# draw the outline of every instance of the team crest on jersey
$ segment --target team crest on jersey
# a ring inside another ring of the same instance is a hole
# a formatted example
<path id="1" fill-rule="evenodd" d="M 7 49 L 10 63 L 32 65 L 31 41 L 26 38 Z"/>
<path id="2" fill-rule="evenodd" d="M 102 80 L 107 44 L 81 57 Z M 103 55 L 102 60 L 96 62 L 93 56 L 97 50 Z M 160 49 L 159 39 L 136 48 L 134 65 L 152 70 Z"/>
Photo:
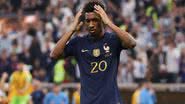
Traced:
<path id="1" fill-rule="evenodd" d="M 110 48 L 106 42 L 103 46 L 103 48 L 105 52 L 105 57 L 108 57 L 112 55 L 111 51 L 110 53 Z"/>
<path id="2" fill-rule="evenodd" d="M 110 52 L 110 48 L 107 44 L 106 42 L 103 47 L 103 48 L 107 54 L 108 53 Z"/>
<path id="3" fill-rule="evenodd" d="M 96 57 L 100 56 L 100 49 L 93 49 L 93 56 Z"/>

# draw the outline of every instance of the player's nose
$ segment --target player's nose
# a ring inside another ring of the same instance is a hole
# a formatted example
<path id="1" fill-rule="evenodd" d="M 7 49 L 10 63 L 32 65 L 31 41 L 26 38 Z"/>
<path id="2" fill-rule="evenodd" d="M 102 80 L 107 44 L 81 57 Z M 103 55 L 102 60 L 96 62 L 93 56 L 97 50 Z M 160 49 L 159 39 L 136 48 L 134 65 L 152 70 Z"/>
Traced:
<path id="1" fill-rule="evenodd" d="M 90 21 L 89 24 L 90 29 L 91 28 L 94 27 L 93 21 Z"/>

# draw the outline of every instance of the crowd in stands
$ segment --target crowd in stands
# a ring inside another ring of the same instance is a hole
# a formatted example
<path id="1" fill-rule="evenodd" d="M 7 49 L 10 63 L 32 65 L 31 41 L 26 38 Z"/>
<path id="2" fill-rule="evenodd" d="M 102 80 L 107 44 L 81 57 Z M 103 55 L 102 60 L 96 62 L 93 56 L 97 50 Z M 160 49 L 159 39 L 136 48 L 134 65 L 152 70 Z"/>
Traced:
<path id="1" fill-rule="evenodd" d="M 112 21 L 122 29 L 128 31 L 136 38 L 137 42 L 136 48 L 127 51 L 123 50 L 121 54 L 119 71 L 118 76 L 118 83 L 136 83 L 146 79 L 156 83 L 185 83 L 185 0 L 100 0 L 105 2 L 107 12 Z M 5 76 L 4 72 L 6 72 L 7 76 L 11 76 L 14 72 L 18 70 L 17 68 L 19 61 L 24 62 L 26 68 L 31 74 L 32 78 L 42 82 L 66 83 L 71 82 L 80 82 L 80 75 L 77 63 L 73 57 L 65 59 L 61 57 L 59 60 L 52 60 L 49 55 L 55 44 L 60 38 L 69 28 L 69 24 L 73 21 L 73 17 L 86 1 L 87 0 L 1 0 L 0 3 L 0 72 L 1 80 Z M 82 27 L 80 32 L 75 35 L 81 36 L 86 34 L 86 29 Z M 36 96 L 42 94 L 38 92 L 34 93 Z M 10 77 L 8 77 L 6 81 L 10 82 Z M 106 30 L 111 31 L 110 29 L 106 27 Z M 56 89 L 52 90 L 57 90 L 57 84 L 55 84 Z M 53 96 L 51 94 L 47 96 Z"/>

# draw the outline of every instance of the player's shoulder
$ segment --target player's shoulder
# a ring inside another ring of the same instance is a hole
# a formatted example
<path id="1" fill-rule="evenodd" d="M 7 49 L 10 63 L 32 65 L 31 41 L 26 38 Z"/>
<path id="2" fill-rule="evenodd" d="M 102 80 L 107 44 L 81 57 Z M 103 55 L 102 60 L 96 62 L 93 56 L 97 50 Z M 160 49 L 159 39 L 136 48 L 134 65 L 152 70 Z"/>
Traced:
<path id="1" fill-rule="evenodd" d="M 87 35 L 80 36 L 76 35 L 77 36 L 72 37 L 71 41 L 78 41 L 83 40 L 87 38 Z"/>
<path id="2" fill-rule="evenodd" d="M 113 32 L 105 32 L 105 34 L 104 34 L 106 38 L 110 39 L 114 39 L 117 38 L 116 34 Z"/>
<path id="3" fill-rule="evenodd" d="M 82 39 L 78 36 L 73 36 L 68 42 L 67 44 L 76 44 Z"/>

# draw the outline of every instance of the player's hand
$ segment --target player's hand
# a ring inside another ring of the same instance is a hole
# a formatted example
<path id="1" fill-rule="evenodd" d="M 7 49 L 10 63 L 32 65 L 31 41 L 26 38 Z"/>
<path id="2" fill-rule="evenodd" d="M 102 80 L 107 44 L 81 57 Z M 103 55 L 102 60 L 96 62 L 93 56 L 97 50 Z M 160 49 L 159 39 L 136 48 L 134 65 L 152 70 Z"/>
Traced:
<path id="1" fill-rule="evenodd" d="M 104 24 L 108 25 L 107 24 L 111 23 L 111 20 L 110 20 L 105 12 L 101 6 L 97 5 L 94 6 L 95 10 L 94 11 L 98 14 L 99 14 L 101 18 L 104 23 Z"/>
<path id="2" fill-rule="evenodd" d="M 81 19 L 79 19 L 82 14 L 82 9 L 75 15 L 73 23 L 71 25 L 71 30 L 74 31 L 78 31 L 83 24 L 82 20 L 81 22 L 80 20 Z"/>
<path id="3" fill-rule="evenodd" d="M 8 75 L 5 71 L 2 75 L 2 79 L 7 79 L 8 77 Z"/>
<path id="4" fill-rule="evenodd" d="M 19 95 L 20 94 L 22 94 L 26 91 L 22 89 L 18 90 Z"/>

